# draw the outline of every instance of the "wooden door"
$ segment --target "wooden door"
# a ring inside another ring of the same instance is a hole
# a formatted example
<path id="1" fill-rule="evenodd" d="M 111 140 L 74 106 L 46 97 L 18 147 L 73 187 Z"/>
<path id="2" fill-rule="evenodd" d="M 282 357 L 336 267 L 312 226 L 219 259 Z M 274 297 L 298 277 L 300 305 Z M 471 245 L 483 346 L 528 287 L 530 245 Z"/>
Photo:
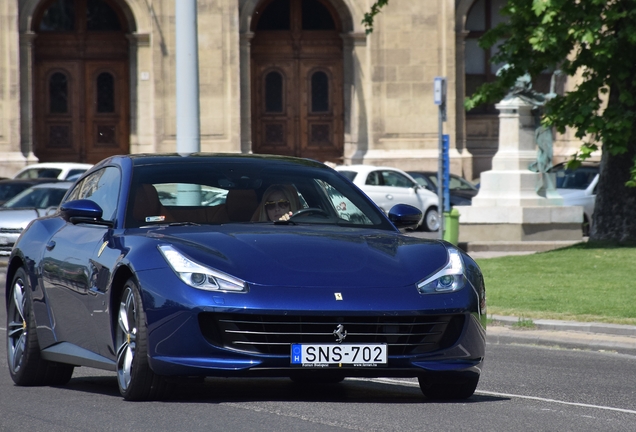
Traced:
<path id="1" fill-rule="evenodd" d="M 282 59 L 280 60 L 255 60 L 253 67 L 255 80 L 254 87 L 258 97 L 254 98 L 254 104 L 253 111 L 257 113 L 258 121 L 254 122 L 253 126 L 255 141 L 255 152 L 259 153 L 295 156 L 296 152 L 295 144 L 298 135 L 297 128 L 297 104 L 296 100 L 297 94 L 296 90 L 297 82 L 295 61 Z"/>
<path id="2" fill-rule="evenodd" d="M 35 140 L 37 144 L 36 154 L 41 161 L 63 161 L 78 162 L 82 161 L 81 155 L 83 137 L 82 120 L 84 116 L 82 95 L 83 81 L 83 70 L 81 61 L 48 61 L 39 63 L 36 68 L 35 91 Z"/>
<path id="3" fill-rule="evenodd" d="M 88 61 L 85 66 L 85 104 L 86 108 L 85 135 L 85 160 L 90 163 L 95 163 L 114 154 L 124 154 L 128 152 L 128 119 L 129 115 L 128 84 L 128 67 L 125 61 Z"/>
<path id="4" fill-rule="evenodd" d="M 36 126 L 36 154 L 40 161 L 62 161 L 95 163 L 111 155 L 128 153 L 128 123 L 128 68 L 126 62 L 116 61 L 77 61 L 46 61 L 38 63 L 36 67 L 36 93 L 38 102 L 35 106 Z"/>
<path id="5" fill-rule="evenodd" d="M 304 157 L 326 161 L 341 162 L 343 133 L 342 74 L 342 62 L 324 59 L 302 59 L 299 66 L 300 76 L 299 88 L 300 92 L 300 153 Z"/>
<path id="6" fill-rule="evenodd" d="M 252 104 L 252 148 L 255 153 L 264 153 L 297 156 L 338 163 L 342 162 L 344 141 L 343 52 L 339 21 L 335 11 L 326 0 L 274 0 L 265 3 L 255 16 L 254 25 L 255 36 L 251 48 Z"/>
<path id="7" fill-rule="evenodd" d="M 34 93 L 33 102 L 34 124 L 34 152 L 40 161 L 62 161 L 95 163 L 111 155 L 128 153 L 130 132 L 129 49 L 125 17 L 115 0 L 69 0 L 64 2 L 47 0 L 41 2 L 33 20 L 33 30 L 37 35 L 34 42 Z"/>

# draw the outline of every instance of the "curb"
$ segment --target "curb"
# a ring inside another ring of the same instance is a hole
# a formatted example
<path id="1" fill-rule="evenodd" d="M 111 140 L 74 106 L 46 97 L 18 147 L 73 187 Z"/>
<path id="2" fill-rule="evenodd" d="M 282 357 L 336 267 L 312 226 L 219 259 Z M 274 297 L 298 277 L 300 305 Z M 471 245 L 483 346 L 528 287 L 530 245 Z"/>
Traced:
<path id="1" fill-rule="evenodd" d="M 535 326 L 531 329 L 513 328 L 512 325 L 520 321 L 517 317 L 492 316 L 488 318 L 495 324 L 488 327 L 487 334 L 487 342 L 491 344 L 526 344 L 606 352 L 608 351 L 636 356 L 636 326 L 598 323 L 584 323 L 568 321 L 548 320 L 532 320 Z"/>
<path id="2" fill-rule="evenodd" d="M 562 321 L 558 320 L 536 320 L 529 318 L 534 325 L 534 329 L 543 330 L 550 330 L 567 331 L 591 333 L 611 335 L 622 336 L 627 336 L 636 338 L 636 326 L 632 325 L 625 325 L 605 323 L 591 322 Z M 491 315 L 487 317 L 493 322 L 507 326 L 513 325 L 524 319 L 513 316 L 509 316 Z"/>

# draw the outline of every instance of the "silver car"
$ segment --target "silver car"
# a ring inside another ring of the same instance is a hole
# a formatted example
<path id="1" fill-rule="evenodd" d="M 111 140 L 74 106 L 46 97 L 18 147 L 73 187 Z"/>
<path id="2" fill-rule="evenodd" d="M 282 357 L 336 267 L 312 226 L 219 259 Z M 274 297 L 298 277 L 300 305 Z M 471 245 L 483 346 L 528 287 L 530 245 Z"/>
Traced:
<path id="1" fill-rule="evenodd" d="M 22 192 L 0 206 L 0 255 L 9 255 L 14 244 L 23 230 L 31 221 L 41 216 L 52 213 L 56 210 L 67 191 L 74 182 L 58 182 L 56 183 L 44 183 L 36 185 Z"/>
<path id="2" fill-rule="evenodd" d="M 595 162 L 585 162 L 575 170 L 568 170 L 565 163 L 559 164 L 552 168 L 551 172 L 555 173 L 556 177 L 556 187 L 557 191 L 562 197 L 564 201 L 564 205 L 573 206 L 579 206 L 583 207 L 584 219 L 582 227 L 583 236 L 589 236 L 593 221 L 596 193 L 599 176 L 599 164 Z"/>

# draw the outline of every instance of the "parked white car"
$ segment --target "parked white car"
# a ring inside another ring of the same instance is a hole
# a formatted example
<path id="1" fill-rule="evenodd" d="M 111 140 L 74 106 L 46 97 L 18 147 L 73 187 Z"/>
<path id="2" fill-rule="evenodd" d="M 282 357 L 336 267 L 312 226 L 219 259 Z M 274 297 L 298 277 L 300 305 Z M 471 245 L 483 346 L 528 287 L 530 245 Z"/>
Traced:
<path id="1" fill-rule="evenodd" d="M 370 197 L 372 201 L 386 213 L 396 204 L 407 204 L 422 210 L 423 217 L 420 223 L 421 227 L 429 231 L 438 231 L 440 224 L 438 209 L 438 198 L 436 194 L 420 186 L 412 177 L 402 170 L 390 167 L 365 165 L 336 166 L 335 169 L 350 180 Z"/>
<path id="2" fill-rule="evenodd" d="M 71 180 L 70 177 L 79 176 L 93 166 L 91 164 L 67 162 L 50 162 L 48 163 L 41 163 L 30 165 L 20 170 L 13 178 L 19 179 L 42 178 L 48 178 L 62 180 Z"/>

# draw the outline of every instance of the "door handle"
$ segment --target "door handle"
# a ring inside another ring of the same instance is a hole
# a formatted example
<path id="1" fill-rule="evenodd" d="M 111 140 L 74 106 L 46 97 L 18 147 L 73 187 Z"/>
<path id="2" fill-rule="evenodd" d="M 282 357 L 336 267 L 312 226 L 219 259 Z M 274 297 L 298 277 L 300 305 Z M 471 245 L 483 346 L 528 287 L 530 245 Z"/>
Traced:
<path id="1" fill-rule="evenodd" d="M 52 240 L 47 243 L 46 248 L 49 252 L 50 251 L 56 246 L 56 242 Z"/>
<path id="2" fill-rule="evenodd" d="M 394 197 L 390 194 L 387 194 L 386 197 L 387 199 L 392 200 L 393 198 Z"/>

